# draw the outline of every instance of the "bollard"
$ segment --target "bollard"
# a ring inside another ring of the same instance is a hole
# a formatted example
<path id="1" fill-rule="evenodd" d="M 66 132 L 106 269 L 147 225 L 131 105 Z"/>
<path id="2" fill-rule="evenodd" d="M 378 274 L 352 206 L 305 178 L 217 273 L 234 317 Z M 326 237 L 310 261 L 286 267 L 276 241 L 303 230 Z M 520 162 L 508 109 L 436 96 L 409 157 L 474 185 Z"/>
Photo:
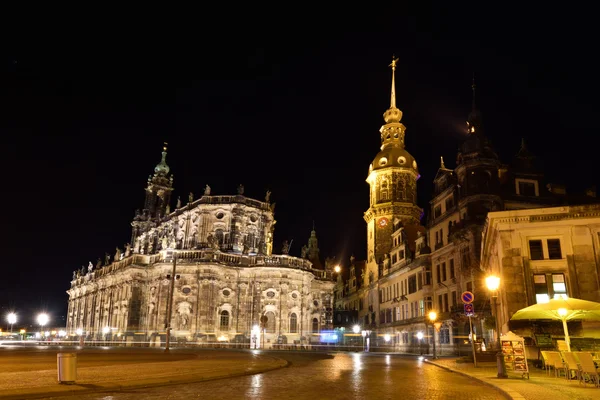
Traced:
<path id="1" fill-rule="evenodd" d="M 77 366 L 77 353 L 58 353 L 57 356 L 58 380 L 59 384 L 74 384 L 76 380 Z"/>

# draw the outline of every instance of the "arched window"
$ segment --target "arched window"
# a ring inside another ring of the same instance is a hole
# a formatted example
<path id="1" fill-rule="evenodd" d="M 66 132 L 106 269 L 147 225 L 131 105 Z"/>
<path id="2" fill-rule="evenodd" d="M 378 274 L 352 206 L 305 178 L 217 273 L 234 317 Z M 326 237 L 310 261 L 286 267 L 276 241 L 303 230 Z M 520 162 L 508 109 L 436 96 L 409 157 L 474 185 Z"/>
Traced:
<path id="1" fill-rule="evenodd" d="M 220 312 L 220 328 L 223 330 L 228 330 L 229 328 L 229 312 L 225 310 Z"/>
<path id="2" fill-rule="evenodd" d="M 274 312 L 268 311 L 270 312 L 264 313 L 267 318 L 267 320 L 265 328 L 266 333 L 275 333 L 276 327 L 276 320 Z"/>
<path id="3" fill-rule="evenodd" d="M 319 320 L 317 318 L 313 318 L 312 323 L 312 332 L 314 333 L 318 333 L 319 331 Z"/>
<path id="4" fill-rule="evenodd" d="M 382 180 L 381 187 L 380 198 L 382 202 L 388 201 L 389 196 L 388 195 L 388 183 L 385 179 L 383 182 Z"/>
<path id="5" fill-rule="evenodd" d="M 296 333 L 298 332 L 297 321 L 297 315 L 294 313 L 293 312 L 290 316 L 290 333 Z"/>

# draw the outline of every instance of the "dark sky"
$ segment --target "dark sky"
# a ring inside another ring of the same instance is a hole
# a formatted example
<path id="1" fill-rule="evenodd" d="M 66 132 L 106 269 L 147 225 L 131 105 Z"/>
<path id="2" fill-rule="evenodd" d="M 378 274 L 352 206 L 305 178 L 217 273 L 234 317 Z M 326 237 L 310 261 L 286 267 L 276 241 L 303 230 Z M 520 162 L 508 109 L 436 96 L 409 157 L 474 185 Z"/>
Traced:
<path id="1" fill-rule="evenodd" d="M 267 188 L 276 206 L 275 250 L 279 253 L 282 240 L 292 240 L 291 255 L 298 255 L 315 222 L 322 257 L 364 258 L 366 250 L 364 212 L 368 207 L 367 167 L 380 148 L 379 131 L 389 100 L 392 54 L 400 58 L 396 77 L 398 106 L 404 113 L 407 149 L 416 157 L 420 167 L 419 204 L 426 209 L 440 156 L 453 168 L 471 104 L 471 80 L 474 72 L 486 131 L 501 158 L 508 163 L 525 136 L 530 150 L 544 158 L 547 174 L 574 192 L 598 181 L 596 155 L 598 74 L 593 29 L 583 24 L 568 28 L 515 21 L 492 24 L 402 17 L 393 29 L 366 32 L 289 27 L 257 32 L 241 30 L 232 36 L 191 29 L 183 39 L 148 35 L 93 38 L 83 44 L 73 41 L 23 46 L 3 55 L 0 83 L 0 119 L 4 173 L 1 205 L 5 216 L 2 221 L 0 297 L 3 323 L 6 309 L 16 309 L 24 318 L 46 309 L 57 319 L 66 312 L 67 294 L 72 271 L 128 243 L 134 210 L 143 206 L 145 180 L 159 161 L 163 140 L 169 143 L 167 161 L 175 178 L 173 204 L 179 194 L 185 205 L 190 190 L 198 197 L 207 183 L 215 194 L 233 194 L 242 183 L 248 196 L 263 199 Z"/>

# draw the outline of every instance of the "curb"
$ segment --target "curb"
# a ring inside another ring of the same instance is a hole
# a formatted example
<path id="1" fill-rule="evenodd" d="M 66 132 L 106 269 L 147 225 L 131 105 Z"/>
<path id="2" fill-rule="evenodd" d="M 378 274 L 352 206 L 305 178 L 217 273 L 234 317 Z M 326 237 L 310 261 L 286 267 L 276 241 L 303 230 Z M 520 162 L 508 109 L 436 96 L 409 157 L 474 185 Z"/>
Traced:
<path id="1" fill-rule="evenodd" d="M 124 390 L 167 386 L 180 384 L 195 383 L 244 376 L 253 375 L 287 367 L 291 364 L 286 360 L 274 358 L 277 362 L 273 365 L 262 368 L 247 368 L 243 371 L 235 372 L 212 376 L 202 375 L 175 375 L 170 377 L 141 379 L 117 383 L 108 382 L 100 384 L 81 384 L 65 385 L 57 383 L 56 386 L 48 387 L 44 387 L 25 392 L 21 389 L 17 390 L 8 390 L 0 394 L 0 399 L 5 400 L 39 399 L 39 398 L 54 397 L 106 392 L 116 392 Z"/>
<path id="2" fill-rule="evenodd" d="M 513 390 L 504 388 L 491 382 L 482 379 L 470 374 L 433 362 L 429 360 L 422 360 L 429 364 L 434 365 L 445 370 L 465 376 L 476 380 L 486 385 L 495 389 L 510 400 L 524 400 L 525 398 L 519 393 Z"/>

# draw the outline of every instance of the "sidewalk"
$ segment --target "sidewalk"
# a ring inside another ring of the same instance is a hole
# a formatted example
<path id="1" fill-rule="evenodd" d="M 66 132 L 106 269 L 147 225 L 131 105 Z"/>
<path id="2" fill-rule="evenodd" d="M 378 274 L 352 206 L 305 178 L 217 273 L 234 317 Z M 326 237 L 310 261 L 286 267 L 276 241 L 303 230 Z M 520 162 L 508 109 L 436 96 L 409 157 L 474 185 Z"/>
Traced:
<path id="1" fill-rule="evenodd" d="M 3 359 L 0 375 L 0 399 L 30 399 L 113 390 L 118 390 L 192 382 L 253 374 L 280 368 L 287 366 L 287 361 L 271 356 L 249 352 L 229 352 L 206 354 L 173 354 L 170 361 L 139 362 L 118 360 L 111 356 L 96 365 L 83 362 L 77 364 L 77 378 L 75 384 L 59 384 L 55 357 L 53 363 L 46 359 L 42 360 L 23 359 L 24 361 Z"/>
<path id="2" fill-rule="evenodd" d="M 495 388 L 506 395 L 509 399 L 521 400 L 525 399 L 530 400 L 595 400 L 600 399 L 600 389 L 591 384 L 584 385 L 575 380 L 568 380 L 563 377 L 555 377 L 552 370 L 549 376 L 544 370 L 532 367 L 529 372 L 529 379 L 521 377 L 521 374 L 508 372 L 508 379 L 497 379 L 497 368 L 495 362 L 481 362 L 476 369 L 472 363 L 457 363 L 458 358 L 443 358 L 436 359 L 425 359 L 426 362 L 454 372 L 469 376 L 490 386 Z"/>

